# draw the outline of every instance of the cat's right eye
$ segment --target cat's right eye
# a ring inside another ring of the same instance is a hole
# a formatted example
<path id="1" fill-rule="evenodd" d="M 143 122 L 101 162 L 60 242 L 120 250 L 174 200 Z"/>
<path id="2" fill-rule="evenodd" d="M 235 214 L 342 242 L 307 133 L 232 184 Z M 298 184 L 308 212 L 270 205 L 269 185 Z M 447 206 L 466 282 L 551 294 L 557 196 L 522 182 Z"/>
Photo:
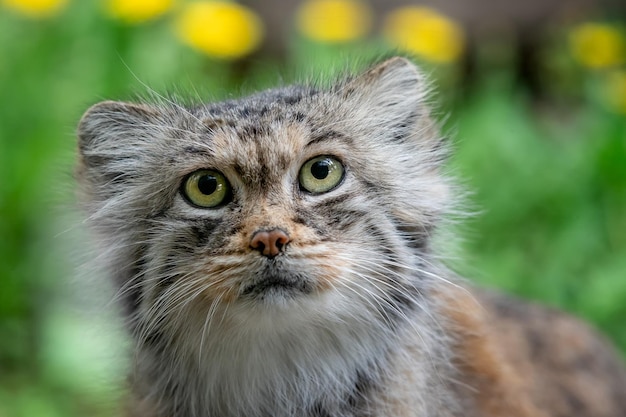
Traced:
<path id="1" fill-rule="evenodd" d="M 193 205 L 203 208 L 214 208 L 226 203 L 230 194 L 230 185 L 224 175 L 219 172 L 214 170 L 203 169 L 194 172 L 187 176 L 181 188 L 181 192 L 186 199 Z"/>

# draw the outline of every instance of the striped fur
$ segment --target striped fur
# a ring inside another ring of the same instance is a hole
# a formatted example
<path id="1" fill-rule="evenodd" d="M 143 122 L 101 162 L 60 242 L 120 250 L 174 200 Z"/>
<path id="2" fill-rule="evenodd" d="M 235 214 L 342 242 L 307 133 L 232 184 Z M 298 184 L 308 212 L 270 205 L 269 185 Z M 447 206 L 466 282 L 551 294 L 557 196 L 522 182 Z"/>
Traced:
<path id="1" fill-rule="evenodd" d="M 136 346 L 135 368 L 131 378 L 133 397 L 127 415 L 149 417 L 423 416 L 436 417 L 468 415 L 532 416 L 532 399 L 517 396 L 490 414 L 467 382 L 481 386 L 476 374 L 466 375 L 465 358 L 493 354 L 488 347 L 459 349 L 464 332 L 479 334 L 485 322 L 473 308 L 469 317 L 450 307 L 460 287 L 433 254 L 430 240 L 442 220 L 453 211 L 455 191 L 440 167 L 446 149 L 425 105 L 426 85 L 414 65 L 402 58 L 394 58 L 327 88 L 296 86 L 271 90 L 244 99 L 189 107 L 166 101 L 158 104 L 98 103 L 85 114 L 78 129 L 80 158 L 78 174 L 84 205 L 126 309 Z M 221 171 L 232 185 L 232 202 L 212 210 L 192 206 L 181 196 L 181 181 L 198 168 Z M 318 155 L 331 155 L 344 164 L 346 174 L 338 187 L 324 194 L 308 194 L 298 186 L 298 172 L 305 162 Z M 262 256 L 249 244 L 255 231 L 279 228 L 291 237 L 286 251 L 273 259 Z M 509 390 L 510 368 L 497 366 L 491 373 L 492 389 Z M 273 279 L 289 284 L 285 287 L 272 288 Z"/>

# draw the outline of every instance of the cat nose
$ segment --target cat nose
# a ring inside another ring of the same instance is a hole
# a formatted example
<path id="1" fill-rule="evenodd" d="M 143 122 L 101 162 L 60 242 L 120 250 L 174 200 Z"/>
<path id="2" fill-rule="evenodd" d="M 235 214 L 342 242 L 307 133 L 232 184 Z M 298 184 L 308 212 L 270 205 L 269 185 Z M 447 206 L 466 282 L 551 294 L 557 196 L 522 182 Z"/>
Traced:
<path id="1" fill-rule="evenodd" d="M 284 251 L 286 246 L 290 241 L 289 235 L 285 232 L 277 228 L 270 230 L 260 230 L 255 232 L 252 237 L 250 243 L 250 247 L 258 251 L 263 255 L 267 257 L 272 258 Z"/>

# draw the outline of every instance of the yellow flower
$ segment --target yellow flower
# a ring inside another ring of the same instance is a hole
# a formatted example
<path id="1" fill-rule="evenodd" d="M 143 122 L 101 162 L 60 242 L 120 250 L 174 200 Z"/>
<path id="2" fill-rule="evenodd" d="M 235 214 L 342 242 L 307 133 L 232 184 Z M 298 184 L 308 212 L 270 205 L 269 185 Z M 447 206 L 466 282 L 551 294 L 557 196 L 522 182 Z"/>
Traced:
<path id="1" fill-rule="evenodd" d="M 157 18 L 169 11 L 173 6 L 175 0 L 107 0 L 105 7 L 108 14 L 113 17 L 130 24 L 137 24 Z"/>
<path id="2" fill-rule="evenodd" d="M 386 39 L 393 45 L 407 50 L 427 60 L 439 63 L 445 63 L 454 61 L 462 54 L 464 47 L 464 34 L 458 24 L 434 10 L 426 7 L 414 6 L 406 6 L 392 11 L 386 18 L 383 25 L 383 32 Z"/>
<path id="3" fill-rule="evenodd" d="M 623 62 L 626 52 L 626 42 L 622 33 L 616 28 L 606 24 L 594 23 L 587 23 L 579 26 L 572 31 L 570 35 L 570 48 L 575 59 L 585 66 L 590 68 L 599 69 L 613 67 Z"/>
<path id="4" fill-rule="evenodd" d="M 181 40 L 187 44 L 209 55 L 225 59 L 233 59 L 247 55 L 259 46 L 263 36 L 263 29 L 261 21 L 251 10 L 235 3 L 216 1 L 200 1 L 186 5 L 179 16 L 176 23 L 176 31 Z"/>
<path id="5" fill-rule="evenodd" d="M 3 4 L 7 7 L 32 18 L 43 18 L 52 16 L 61 11 L 63 7 L 67 4 L 67 0 L 3 0 Z"/>
<path id="6" fill-rule="evenodd" d="M 618 113 L 626 115 L 626 70 L 616 70 L 609 73 L 607 77 L 604 81 L 603 96 L 609 108 Z"/>
<path id="7" fill-rule="evenodd" d="M 300 31 L 309 38 L 321 42 L 346 42 L 355 40 L 366 35 L 370 29 L 372 20 L 372 13 L 365 3 L 358 0 L 308 0 L 301 5 L 297 15 L 297 24 Z"/>

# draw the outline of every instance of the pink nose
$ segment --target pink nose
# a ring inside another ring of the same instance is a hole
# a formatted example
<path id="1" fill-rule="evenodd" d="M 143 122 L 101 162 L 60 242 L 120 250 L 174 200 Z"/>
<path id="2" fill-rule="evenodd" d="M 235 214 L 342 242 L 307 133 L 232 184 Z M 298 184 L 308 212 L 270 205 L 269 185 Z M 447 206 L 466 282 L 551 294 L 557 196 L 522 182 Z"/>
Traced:
<path id="1" fill-rule="evenodd" d="M 263 255 L 272 258 L 284 251 L 286 246 L 290 241 L 288 234 L 279 229 L 273 229 L 268 231 L 260 230 L 254 233 L 251 239 L 250 246 L 252 248 L 259 251 Z"/>

